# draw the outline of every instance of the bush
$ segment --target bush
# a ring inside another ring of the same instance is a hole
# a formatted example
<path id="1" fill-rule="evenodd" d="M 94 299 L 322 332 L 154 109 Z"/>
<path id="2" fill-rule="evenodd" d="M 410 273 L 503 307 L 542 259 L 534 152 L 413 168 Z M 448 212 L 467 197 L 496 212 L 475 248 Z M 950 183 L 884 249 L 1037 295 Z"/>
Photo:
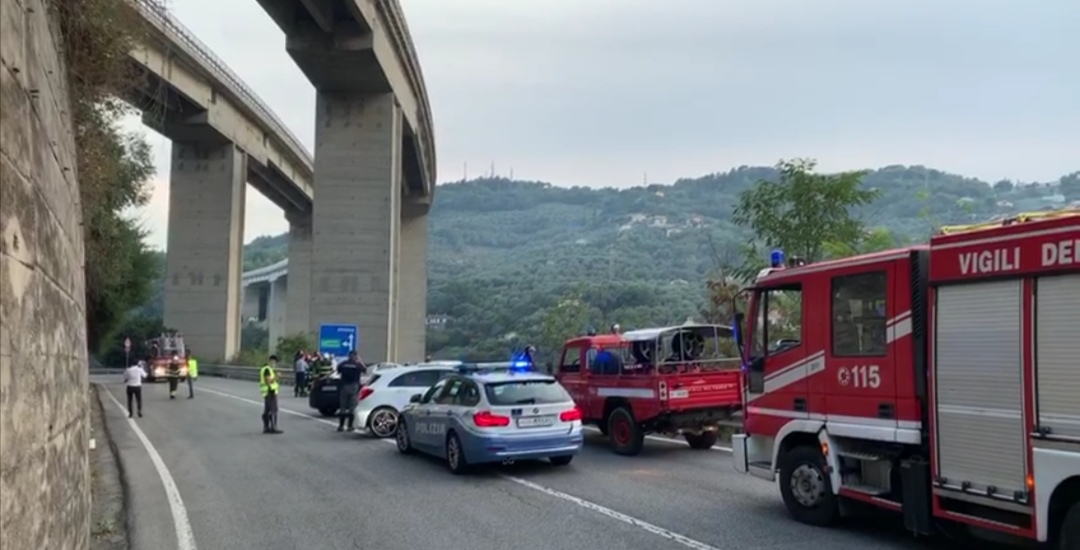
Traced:
<path id="1" fill-rule="evenodd" d="M 233 357 L 226 362 L 231 365 L 255 367 L 267 364 L 268 360 L 268 355 L 265 350 L 245 349 L 239 352 Z"/>
<path id="2" fill-rule="evenodd" d="M 318 350 L 315 344 L 316 337 L 312 334 L 306 333 L 296 333 L 296 334 L 279 337 L 275 352 L 281 363 L 291 363 L 293 358 L 298 351 L 306 351 L 310 352 Z"/>

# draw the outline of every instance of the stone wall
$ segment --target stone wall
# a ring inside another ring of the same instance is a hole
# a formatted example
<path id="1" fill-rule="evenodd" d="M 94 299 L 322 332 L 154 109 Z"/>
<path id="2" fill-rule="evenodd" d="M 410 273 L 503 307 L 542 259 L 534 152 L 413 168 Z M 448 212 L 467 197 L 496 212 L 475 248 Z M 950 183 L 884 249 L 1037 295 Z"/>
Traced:
<path id="1" fill-rule="evenodd" d="M 78 550 L 88 548 L 90 528 L 90 485 L 88 463 L 88 371 L 86 344 L 82 230 L 75 155 L 64 66 L 60 58 L 59 33 L 47 0 L 1 0 L 0 5 L 0 238 L 0 521 L 0 548 L 15 550 Z"/>

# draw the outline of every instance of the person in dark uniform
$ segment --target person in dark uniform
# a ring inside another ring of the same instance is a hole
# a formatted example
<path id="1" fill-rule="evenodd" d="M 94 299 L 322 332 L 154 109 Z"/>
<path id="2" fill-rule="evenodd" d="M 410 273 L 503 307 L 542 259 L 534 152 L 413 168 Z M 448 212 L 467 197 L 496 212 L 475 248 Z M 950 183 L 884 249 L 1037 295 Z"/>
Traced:
<path id="1" fill-rule="evenodd" d="M 355 431 L 355 409 L 358 403 L 358 396 L 361 378 L 366 372 L 366 367 L 359 358 L 356 352 L 352 350 L 346 360 L 337 365 L 336 369 L 340 377 L 339 382 L 339 425 L 336 431 L 341 432 L 347 428 L 349 432 Z"/>

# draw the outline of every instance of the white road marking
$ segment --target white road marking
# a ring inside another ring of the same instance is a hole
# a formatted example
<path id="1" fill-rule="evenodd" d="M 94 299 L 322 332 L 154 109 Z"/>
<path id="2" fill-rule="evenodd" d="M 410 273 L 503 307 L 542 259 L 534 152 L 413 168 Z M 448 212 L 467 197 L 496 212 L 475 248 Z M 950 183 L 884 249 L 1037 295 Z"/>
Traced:
<path id="1" fill-rule="evenodd" d="M 658 526 L 584 499 L 531 482 L 514 476 L 502 475 L 503 478 L 520 485 L 593 511 L 656 535 L 696 550 L 720 550 L 719 548 Z"/>
<path id="2" fill-rule="evenodd" d="M 305 418 L 335 427 L 339 424 L 335 421 L 328 420 L 311 414 L 303 413 L 283 408 L 279 406 L 279 412 Z M 214 394 L 255 405 L 262 406 L 263 402 L 242 397 L 232 394 L 211 389 L 203 388 L 202 391 Z"/>
<path id="3" fill-rule="evenodd" d="M 684 440 L 675 439 L 662 436 L 652 435 L 646 435 L 645 439 L 653 441 L 689 446 L 689 444 Z M 730 447 L 714 446 L 709 450 L 730 453 L 733 451 Z M 593 433 L 599 433 L 599 429 L 593 426 L 584 426 L 583 430 L 589 431 Z"/>
<path id="4" fill-rule="evenodd" d="M 128 418 L 127 422 L 146 450 L 159 476 L 164 487 L 174 524 L 177 540 L 177 550 L 197 550 L 192 528 L 188 518 L 186 509 L 175 482 L 161 456 L 142 430 L 132 418 Z M 100 390 L 104 392 L 122 413 L 130 413 L 103 384 L 98 384 Z"/>
<path id="5" fill-rule="evenodd" d="M 535 491 L 569 502 L 674 542 L 695 550 L 721 550 L 721 549 L 645 521 L 581 498 L 510 475 L 500 474 L 502 478 Z M 315 416 L 279 407 L 279 411 L 296 416 L 303 417 L 333 426 L 338 423 Z M 244 402 L 262 406 L 261 402 L 241 397 L 224 392 L 204 388 L 203 391 Z M 396 445 L 396 441 L 392 439 L 379 439 L 384 443 Z M 680 443 L 677 441 L 664 438 L 657 438 L 666 441 Z M 722 447 L 715 450 L 724 450 Z"/>

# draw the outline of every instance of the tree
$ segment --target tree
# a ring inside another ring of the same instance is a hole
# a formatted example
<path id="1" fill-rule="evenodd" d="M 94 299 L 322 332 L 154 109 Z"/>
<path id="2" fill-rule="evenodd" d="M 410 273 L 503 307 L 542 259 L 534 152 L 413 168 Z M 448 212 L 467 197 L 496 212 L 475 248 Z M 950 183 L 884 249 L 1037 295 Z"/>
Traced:
<path id="1" fill-rule="evenodd" d="M 1060 191 L 1067 201 L 1071 201 L 1080 200 L 1080 170 L 1062 177 L 1060 180 Z"/>
<path id="2" fill-rule="evenodd" d="M 550 360 L 557 360 L 556 356 L 566 340 L 576 335 L 582 334 L 588 327 L 590 308 L 578 295 L 572 295 L 559 300 L 554 307 L 547 309 L 543 314 L 537 328 L 538 336 L 537 347 L 539 355 Z"/>
<path id="3" fill-rule="evenodd" d="M 146 303 L 152 295 L 161 266 L 156 254 L 145 242 L 146 232 L 137 222 L 123 214 L 127 209 L 146 205 L 150 195 L 146 182 L 155 173 L 149 146 L 141 137 L 122 133 L 114 112 L 115 106 L 106 102 L 76 118 L 76 131 L 80 136 L 79 174 L 84 226 L 86 301 L 89 349 L 100 353 L 132 310 Z"/>
<path id="4" fill-rule="evenodd" d="M 152 294 L 153 283 L 158 275 L 158 264 L 144 242 L 145 230 L 123 214 L 127 209 L 145 205 L 150 196 L 146 183 L 154 172 L 149 145 L 139 136 L 126 134 L 120 130 L 119 121 L 130 108 L 119 98 L 142 83 L 129 60 L 130 52 L 145 38 L 147 29 L 138 12 L 126 2 L 115 0 L 64 0 L 49 3 L 57 11 L 63 43 L 77 162 L 75 173 L 78 178 L 84 233 L 85 277 L 88 346 L 90 351 L 102 352 L 114 344 L 112 338 L 133 309 L 146 303 Z"/>
<path id="5" fill-rule="evenodd" d="M 993 185 L 993 189 L 996 195 L 1000 195 L 1008 193 L 1012 191 L 1015 186 L 1013 182 L 1006 179 L 1004 179 L 997 182 Z"/>
<path id="6" fill-rule="evenodd" d="M 825 244 L 824 252 L 825 258 L 834 259 L 883 251 L 898 247 L 902 244 L 889 229 L 881 228 L 875 228 L 867 231 L 854 242 L 829 242 Z"/>
<path id="7" fill-rule="evenodd" d="M 740 193 L 733 215 L 733 221 L 738 225 L 749 229 L 754 233 L 745 250 L 746 262 L 740 274 L 746 278 L 760 263 L 760 244 L 770 248 L 779 247 L 788 254 L 798 256 L 809 262 L 823 259 L 827 243 L 853 244 L 859 242 L 865 234 L 864 224 L 851 213 L 853 208 L 871 204 L 880 194 L 877 189 L 863 189 L 860 182 L 866 171 L 843 172 L 835 174 L 814 174 L 815 161 L 798 159 L 777 163 L 778 181 L 761 180 L 752 188 Z"/>

